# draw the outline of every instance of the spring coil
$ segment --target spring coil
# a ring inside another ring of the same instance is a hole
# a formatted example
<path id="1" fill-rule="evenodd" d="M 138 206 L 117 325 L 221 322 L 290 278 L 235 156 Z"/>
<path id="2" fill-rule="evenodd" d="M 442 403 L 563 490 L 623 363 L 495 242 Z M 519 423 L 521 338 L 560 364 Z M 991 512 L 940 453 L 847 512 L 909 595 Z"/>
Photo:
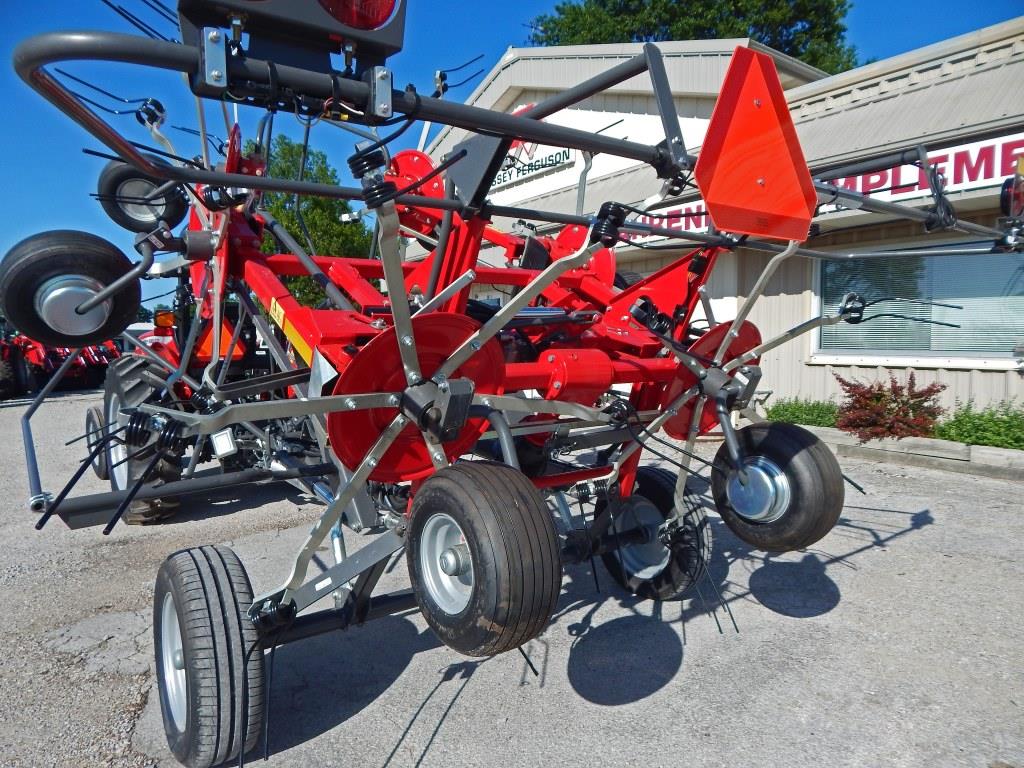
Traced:
<path id="1" fill-rule="evenodd" d="M 218 409 L 218 404 L 213 398 L 211 393 L 201 390 L 196 390 L 190 397 L 190 403 L 196 410 L 205 415 L 214 414 Z"/>
<path id="2" fill-rule="evenodd" d="M 619 228 L 625 221 L 627 210 L 617 203 L 609 202 L 602 204 L 592 226 L 591 243 L 600 242 L 608 248 L 618 242 L 619 236 Z"/>
<path id="3" fill-rule="evenodd" d="M 586 503 L 600 499 L 607 499 L 609 485 L 607 480 L 603 479 L 596 479 L 596 480 L 581 483 L 575 486 L 574 490 L 577 498 L 581 503 Z"/>
<path id="4" fill-rule="evenodd" d="M 151 436 L 151 431 L 149 428 L 149 417 L 146 413 L 136 412 L 131 414 L 128 424 L 125 431 L 125 441 L 128 445 L 140 447 L 146 444 L 149 440 Z"/>
<path id="5" fill-rule="evenodd" d="M 156 447 L 158 451 L 167 452 L 175 452 L 183 447 L 183 441 L 181 437 L 183 426 L 181 422 L 172 419 L 168 419 L 158 434 L 156 441 Z"/>
<path id="6" fill-rule="evenodd" d="M 368 187 L 364 188 L 363 196 L 366 206 L 371 209 L 376 209 L 393 199 L 397 194 L 398 190 L 396 185 L 392 182 L 388 181 L 381 181 Z"/>
<path id="7" fill-rule="evenodd" d="M 354 154 L 348 159 L 348 163 L 353 176 L 360 179 L 373 172 L 384 167 L 386 163 L 386 157 L 382 148 L 378 148 L 364 152 L 358 152 Z"/>

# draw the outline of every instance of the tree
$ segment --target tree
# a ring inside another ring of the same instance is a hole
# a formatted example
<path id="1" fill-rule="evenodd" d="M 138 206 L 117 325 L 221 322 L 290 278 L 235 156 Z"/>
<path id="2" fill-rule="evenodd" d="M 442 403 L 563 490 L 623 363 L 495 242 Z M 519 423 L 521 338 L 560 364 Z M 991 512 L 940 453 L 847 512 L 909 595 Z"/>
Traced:
<path id="1" fill-rule="evenodd" d="M 136 318 L 136 322 L 153 322 L 154 312 L 144 306 L 140 306 Z"/>
<path id="2" fill-rule="evenodd" d="M 299 197 L 297 209 L 295 196 L 287 193 L 264 193 L 263 205 L 298 242 L 308 248 L 298 213 L 302 215 L 316 254 L 355 257 L 366 257 L 370 251 L 371 233 L 359 222 L 343 223 L 340 216 L 351 211 L 347 202 L 339 199 L 316 197 Z M 303 145 L 279 134 L 275 137 L 267 171 L 269 176 L 276 178 L 298 179 Z M 320 150 L 310 149 L 307 154 L 304 180 L 319 183 L 338 184 L 338 174 L 328 161 L 326 154 Z M 290 290 L 299 302 L 308 306 L 316 306 L 326 299 L 324 292 L 310 277 L 297 277 L 286 280 Z M 279 246 L 268 233 L 263 242 L 263 252 L 273 253 L 279 251 Z"/>
<path id="3" fill-rule="evenodd" d="M 849 0 L 720 0 L 701 3 L 680 2 L 676 0 L 583 0 L 557 3 L 552 14 L 542 14 L 532 21 L 529 42 L 535 45 L 561 45 L 748 37 L 830 73 L 835 73 L 857 66 L 855 47 L 846 43 L 844 19 L 849 8 Z"/>

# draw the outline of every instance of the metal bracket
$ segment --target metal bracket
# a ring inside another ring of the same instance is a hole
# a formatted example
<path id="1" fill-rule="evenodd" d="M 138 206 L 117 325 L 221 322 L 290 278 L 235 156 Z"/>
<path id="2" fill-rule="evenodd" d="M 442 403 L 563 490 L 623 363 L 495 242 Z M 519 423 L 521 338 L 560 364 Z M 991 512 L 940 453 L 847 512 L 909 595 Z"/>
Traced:
<path id="1" fill-rule="evenodd" d="M 368 105 L 370 113 L 376 117 L 387 119 L 392 116 L 392 71 L 384 66 L 377 66 L 369 69 L 364 76 L 369 86 L 369 94 Z"/>
<path id="2" fill-rule="evenodd" d="M 227 38 L 219 28 L 208 27 L 202 29 L 201 38 L 202 43 L 201 54 L 201 72 L 205 89 L 212 93 L 221 94 L 226 92 L 228 86 L 227 65 Z"/>

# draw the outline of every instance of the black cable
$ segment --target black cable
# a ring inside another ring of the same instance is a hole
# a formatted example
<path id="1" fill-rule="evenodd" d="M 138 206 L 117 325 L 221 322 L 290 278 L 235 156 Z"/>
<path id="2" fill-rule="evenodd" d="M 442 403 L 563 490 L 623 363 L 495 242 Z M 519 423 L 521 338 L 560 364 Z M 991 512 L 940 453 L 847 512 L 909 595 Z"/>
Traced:
<path id="1" fill-rule="evenodd" d="M 358 150 L 353 157 L 360 158 L 384 147 L 398 138 L 408 130 L 416 120 L 415 116 L 419 109 L 420 98 L 417 94 L 417 106 L 413 110 L 400 120 L 403 124 L 400 128 L 388 135 Z"/>
<path id="2" fill-rule="evenodd" d="M 395 197 L 403 195 L 421 186 L 428 181 L 442 173 L 450 167 L 467 156 L 468 152 L 465 148 L 450 156 L 430 172 L 426 174 L 408 186 L 396 192 Z"/>

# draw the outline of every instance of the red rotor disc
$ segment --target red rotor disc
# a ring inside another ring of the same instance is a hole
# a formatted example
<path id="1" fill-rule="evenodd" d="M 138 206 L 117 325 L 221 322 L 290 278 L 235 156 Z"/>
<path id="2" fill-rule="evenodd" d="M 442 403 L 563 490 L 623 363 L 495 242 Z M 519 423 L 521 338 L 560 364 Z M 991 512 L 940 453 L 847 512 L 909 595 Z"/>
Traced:
<path id="1" fill-rule="evenodd" d="M 761 342 L 761 336 L 757 327 L 747 320 L 739 326 L 737 338 L 730 344 L 724 357 L 723 364 L 758 346 Z M 690 346 L 688 351 L 700 357 L 709 359 L 714 357 L 732 323 L 727 322 L 717 325 L 706 333 Z M 663 428 L 667 434 L 676 439 L 684 440 L 688 437 L 694 407 L 696 402 L 696 398 L 679 409 L 679 413 L 666 421 Z M 663 410 L 682 393 L 696 384 L 696 377 L 687 369 L 680 365 L 675 379 L 670 382 L 662 398 L 660 406 Z M 718 421 L 713 405 L 710 401 L 704 405 L 698 434 L 704 434 L 716 426 Z M 756 365 L 759 359 L 755 358 L 749 362 Z"/>
<path id="2" fill-rule="evenodd" d="M 403 391 L 407 386 L 394 328 L 390 328 L 377 336 L 362 348 L 340 376 L 332 394 L 345 395 Z M 398 412 L 398 408 L 381 408 L 369 410 L 334 412 L 328 415 L 327 426 L 332 447 L 346 467 L 353 469 L 359 465 Z M 412 320 L 421 373 L 428 379 L 481 324 L 466 316 L 450 313 L 434 312 Z M 370 474 L 370 479 L 383 482 L 397 482 L 419 479 L 435 471 L 425 443 L 417 426 L 411 423 L 399 435 Z M 468 378 L 475 382 L 475 394 L 501 394 L 504 390 L 504 355 L 497 339 L 491 339 L 449 378 Z M 442 445 L 446 455 L 451 460 L 468 451 L 486 428 L 486 419 L 468 419 L 456 439 Z"/>

